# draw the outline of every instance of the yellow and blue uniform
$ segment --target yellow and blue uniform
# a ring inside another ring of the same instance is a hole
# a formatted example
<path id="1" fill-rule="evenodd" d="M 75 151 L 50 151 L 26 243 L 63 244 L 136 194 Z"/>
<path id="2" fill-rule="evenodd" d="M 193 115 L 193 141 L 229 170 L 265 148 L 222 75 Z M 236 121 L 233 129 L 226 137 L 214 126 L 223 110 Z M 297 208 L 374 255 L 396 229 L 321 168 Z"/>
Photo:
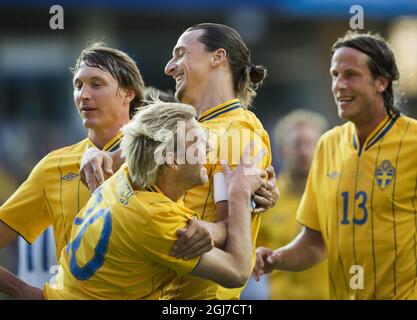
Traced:
<path id="1" fill-rule="evenodd" d="M 239 99 L 232 99 L 208 110 L 199 116 L 198 121 L 202 127 L 208 131 L 208 137 L 213 149 L 208 156 L 208 162 L 206 166 L 209 178 L 208 183 L 189 190 L 184 197 L 184 205 L 188 208 L 199 213 L 203 220 L 211 222 L 217 222 L 216 207 L 213 196 L 213 177 L 215 173 L 221 172 L 220 160 L 227 160 L 232 168 L 240 163 L 242 152 L 251 141 L 255 141 L 255 153 L 265 148 L 267 152 L 259 167 L 266 168 L 271 162 L 271 154 L 269 137 L 261 123 L 253 113 L 242 108 Z M 162 299 L 238 299 L 243 288 L 227 289 L 214 282 L 191 275 L 187 275 L 176 279 L 163 290 Z M 255 244 L 260 222 L 260 214 L 252 215 L 252 245 L 253 249 L 252 266 L 255 262 Z"/>
<path id="2" fill-rule="evenodd" d="M 16 188 L 16 179 L 11 175 L 0 165 L 0 182 L 1 180 L 0 187 L 0 204 L 3 204 Z"/>
<path id="3" fill-rule="evenodd" d="M 405 116 L 400 116 L 394 119 L 387 117 L 373 130 L 360 149 L 354 124 L 350 122 L 334 128 L 322 136 L 318 144 L 306 187 L 297 215 L 298 220 L 305 226 L 321 232 L 328 251 L 330 291 L 331 297 L 337 299 L 417 299 L 416 282 L 417 278 L 416 229 L 417 224 L 416 201 L 417 179 L 417 121 Z"/>
<path id="4" fill-rule="evenodd" d="M 123 165 L 119 171 L 96 190 L 84 209 L 76 216 L 70 241 L 61 256 L 59 271 L 54 285 L 45 285 L 45 295 L 47 299 L 154 299 L 159 297 L 160 289 L 177 275 L 183 275 L 192 271 L 200 259 L 198 258 L 188 260 L 178 259 L 168 255 L 177 238 L 176 231 L 185 227 L 188 221 L 197 215 L 192 211 L 166 197 L 155 185 L 146 190 L 135 190 L 130 183 L 127 166 Z"/>
<path id="5" fill-rule="evenodd" d="M 34 168 L 28 178 L 6 202 L 0 207 L 0 220 L 20 234 L 27 242 L 32 243 L 48 226 L 52 225 L 56 242 L 56 256 L 60 256 L 61 251 L 68 243 L 74 218 L 84 206 L 91 195 L 87 188 L 81 183 L 79 175 L 80 161 L 83 155 L 89 146 L 94 146 L 93 142 L 88 138 L 72 145 L 53 151 L 44 157 Z M 119 147 L 123 133 L 119 134 L 106 144 L 102 150 L 113 151 Z"/>
<path id="6" fill-rule="evenodd" d="M 280 191 L 280 200 L 278 205 L 263 214 L 256 247 L 263 246 L 270 248 L 278 248 L 284 246 L 293 240 L 296 235 L 300 232 L 301 228 L 300 224 L 296 221 L 296 213 L 301 199 L 302 193 L 296 190 L 289 175 L 286 173 L 279 176 L 277 180 L 277 186 Z M 269 298 L 275 300 L 316 300 L 329 299 L 329 288 L 327 260 L 308 270 L 301 272 L 295 272 L 275 271 L 268 275 L 269 293 Z"/>

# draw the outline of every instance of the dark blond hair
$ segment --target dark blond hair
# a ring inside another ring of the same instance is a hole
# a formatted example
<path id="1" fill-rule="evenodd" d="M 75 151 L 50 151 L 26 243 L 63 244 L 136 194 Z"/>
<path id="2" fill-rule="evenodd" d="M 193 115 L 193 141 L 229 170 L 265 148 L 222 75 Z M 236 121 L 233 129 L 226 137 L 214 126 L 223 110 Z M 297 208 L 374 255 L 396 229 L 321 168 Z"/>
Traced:
<path id="1" fill-rule="evenodd" d="M 122 128 L 124 137 L 121 143 L 122 154 L 124 155 L 128 167 L 131 180 L 136 186 L 143 189 L 152 185 L 161 171 L 168 146 L 173 145 L 176 151 L 177 130 L 179 122 L 193 119 L 196 115 L 194 107 L 180 103 L 171 103 L 159 101 L 156 101 L 143 107 L 138 110 L 131 121 Z"/>
<path id="2" fill-rule="evenodd" d="M 132 117 L 136 109 L 143 105 L 145 86 L 140 72 L 136 64 L 132 58 L 122 51 L 108 47 L 103 42 L 94 42 L 82 51 L 75 64 L 71 69 L 73 73 L 77 72 L 83 63 L 90 67 L 96 67 L 108 72 L 117 80 L 119 87 L 126 89 L 134 90 L 135 98 L 130 102 L 129 115 Z"/>

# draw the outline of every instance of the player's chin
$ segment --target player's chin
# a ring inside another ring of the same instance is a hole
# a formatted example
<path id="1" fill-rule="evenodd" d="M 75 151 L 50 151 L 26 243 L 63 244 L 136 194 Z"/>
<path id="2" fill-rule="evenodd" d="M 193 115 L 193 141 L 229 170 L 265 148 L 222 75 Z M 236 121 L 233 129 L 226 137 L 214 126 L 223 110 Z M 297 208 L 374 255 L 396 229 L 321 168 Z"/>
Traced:
<path id="1" fill-rule="evenodd" d="M 184 91 L 182 86 L 178 88 L 177 87 L 175 94 L 176 99 L 181 102 L 183 101 L 184 95 Z"/>
<path id="2" fill-rule="evenodd" d="M 83 118 L 83 125 L 85 128 L 95 130 L 93 129 L 98 129 L 103 126 L 102 121 L 99 120 L 99 119 L 91 117 L 87 118 Z"/>
<path id="3" fill-rule="evenodd" d="M 338 111 L 339 118 L 344 119 L 342 120 L 350 121 L 351 119 L 350 112 L 347 110 L 345 110 L 341 108 L 339 108 Z"/>

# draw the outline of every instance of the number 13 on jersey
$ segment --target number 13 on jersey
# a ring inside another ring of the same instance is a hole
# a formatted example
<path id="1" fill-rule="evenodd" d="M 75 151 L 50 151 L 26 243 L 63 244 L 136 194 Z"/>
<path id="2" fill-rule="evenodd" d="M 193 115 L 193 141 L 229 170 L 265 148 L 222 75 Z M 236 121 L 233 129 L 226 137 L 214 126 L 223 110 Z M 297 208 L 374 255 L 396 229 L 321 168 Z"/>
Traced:
<path id="1" fill-rule="evenodd" d="M 354 206 L 353 223 L 358 225 L 362 225 L 366 223 L 368 216 L 367 206 L 366 208 L 368 198 L 366 192 L 362 191 L 359 191 L 354 195 L 346 191 L 341 193 L 342 198 L 343 202 L 343 216 L 341 222 L 344 225 L 352 223 L 348 216 L 349 210 L 349 204 L 352 204 Z"/>

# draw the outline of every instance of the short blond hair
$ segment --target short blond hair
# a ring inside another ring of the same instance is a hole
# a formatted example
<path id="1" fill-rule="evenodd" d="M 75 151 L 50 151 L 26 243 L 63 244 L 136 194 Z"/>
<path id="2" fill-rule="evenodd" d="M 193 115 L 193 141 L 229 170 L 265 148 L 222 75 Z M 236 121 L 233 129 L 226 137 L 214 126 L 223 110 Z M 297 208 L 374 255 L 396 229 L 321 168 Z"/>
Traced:
<path id="1" fill-rule="evenodd" d="M 135 186 L 144 189 L 152 185 L 160 173 L 162 168 L 162 164 L 161 160 L 165 158 L 168 146 L 173 143 L 176 148 L 178 122 L 183 121 L 188 121 L 196 116 L 195 110 L 192 106 L 180 103 L 170 103 L 156 100 L 152 103 L 144 107 L 138 109 L 132 120 L 122 128 L 124 136 L 121 144 L 122 154 L 125 158 L 129 171 L 130 177 Z"/>
<path id="2" fill-rule="evenodd" d="M 326 119 L 320 114 L 316 112 L 311 111 L 302 109 L 296 109 L 288 114 L 278 121 L 274 129 L 274 137 L 278 146 L 284 145 L 290 130 L 296 126 L 302 124 L 306 124 L 318 130 L 320 134 L 324 133 L 328 128 L 328 123 Z"/>

